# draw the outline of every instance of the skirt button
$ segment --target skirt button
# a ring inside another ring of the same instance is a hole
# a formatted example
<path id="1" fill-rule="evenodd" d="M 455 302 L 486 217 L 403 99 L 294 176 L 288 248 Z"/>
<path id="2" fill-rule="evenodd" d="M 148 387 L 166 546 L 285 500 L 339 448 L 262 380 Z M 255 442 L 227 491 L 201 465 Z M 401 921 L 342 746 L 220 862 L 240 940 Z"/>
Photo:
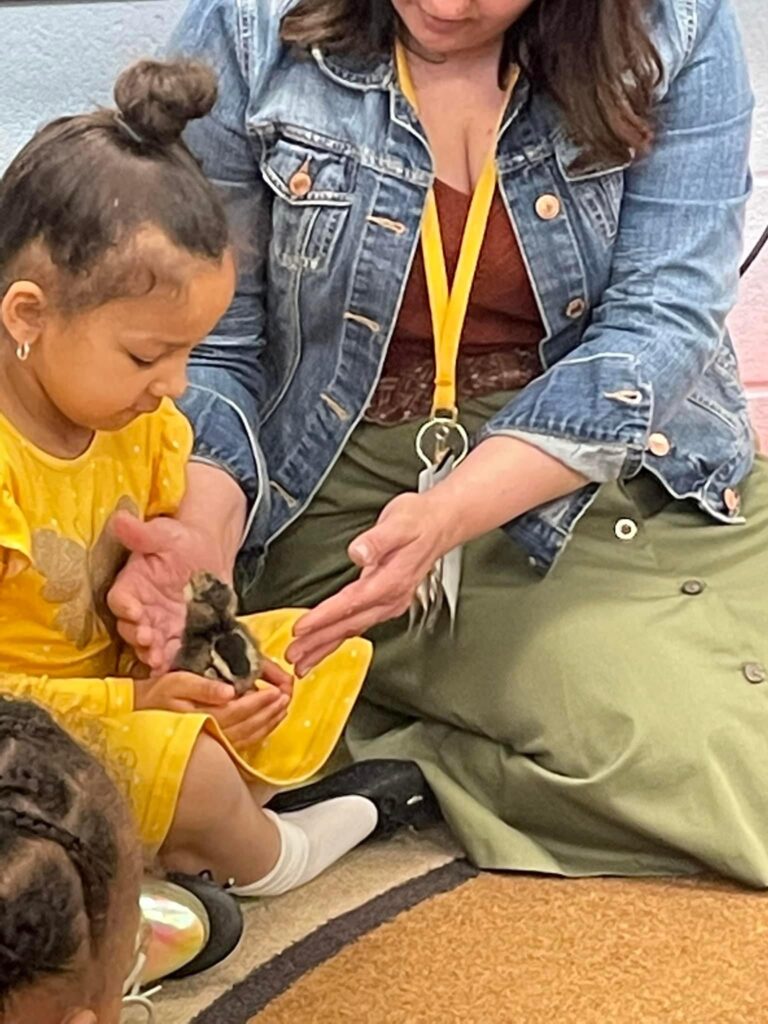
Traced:
<path id="1" fill-rule="evenodd" d="M 749 663 L 745 663 L 742 667 L 743 674 L 746 680 L 752 684 L 757 684 L 765 682 L 766 678 L 766 670 L 761 664 L 754 662 Z"/>
<path id="2" fill-rule="evenodd" d="M 634 539 L 638 532 L 638 526 L 634 521 L 628 518 L 620 518 L 615 524 L 614 531 L 615 535 L 619 540 L 628 541 Z"/>
<path id="3" fill-rule="evenodd" d="M 700 595 L 705 589 L 705 585 L 701 580 L 691 579 L 684 582 L 681 587 L 682 594 L 683 593 L 690 596 Z"/>

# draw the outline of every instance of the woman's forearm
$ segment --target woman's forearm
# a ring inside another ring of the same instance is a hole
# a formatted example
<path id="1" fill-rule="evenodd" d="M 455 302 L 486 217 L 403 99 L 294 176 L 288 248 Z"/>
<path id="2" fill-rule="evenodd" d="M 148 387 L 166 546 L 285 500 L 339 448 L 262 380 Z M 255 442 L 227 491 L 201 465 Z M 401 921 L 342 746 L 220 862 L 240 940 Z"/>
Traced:
<path id="1" fill-rule="evenodd" d="M 585 477 L 536 447 L 516 438 L 496 436 L 483 441 L 450 476 L 425 495 L 430 509 L 439 524 L 443 552 L 497 528 L 538 506 L 573 492 L 589 482 Z"/>
<path id="2" fill-rule="evenodd" d="M 236 482 L 226 471 L 206 463 L 192 461 L 189 465 L 187 491 L 177 518 L 203 536 L 209 546 L 211 564 L 204 567 L 230 580 L 241 542 L 247 515 L 247 501 L 244 493 Z"/>

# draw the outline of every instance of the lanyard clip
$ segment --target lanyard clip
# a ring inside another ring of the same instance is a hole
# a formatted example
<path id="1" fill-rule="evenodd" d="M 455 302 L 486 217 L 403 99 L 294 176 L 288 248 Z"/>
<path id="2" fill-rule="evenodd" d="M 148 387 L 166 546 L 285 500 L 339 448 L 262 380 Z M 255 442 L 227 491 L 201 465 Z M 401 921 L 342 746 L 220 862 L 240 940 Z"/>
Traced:
<path id="1" fill-rule="evenodd" d="M 458 420 L 457 413 L 449 410 L 437 410 L 431 419 L 424 423 L 417 434 L 415 446 L 417 454 L 427 469 L 444 465 L 450 456 L 454 469 L 466 456 L 469 449 L 469 440 L 466 430 Z"/>

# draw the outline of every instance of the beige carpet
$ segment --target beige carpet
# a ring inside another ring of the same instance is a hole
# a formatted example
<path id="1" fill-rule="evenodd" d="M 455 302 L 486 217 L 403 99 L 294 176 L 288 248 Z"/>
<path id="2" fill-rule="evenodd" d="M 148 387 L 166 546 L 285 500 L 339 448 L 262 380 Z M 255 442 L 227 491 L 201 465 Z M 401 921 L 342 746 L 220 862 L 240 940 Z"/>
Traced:
<path id="1" fill-rule="evenodd" d="M 768 897 L 712 880 L 564 880 L 514 875 L 480 874 L 457 858 L 457 850 L 441 830 L 360 849 L 316 883 L 278 900 L 255 903 L 246 909 L 246 933 L 240 948 L 226 964 L 196 979 L 167 986 L 157 1001 L 160 1024 L 412 1024 L 768 1024 Z"/>
<path id="2" fill-rule="evenodd" d="M 202 976 L 165 986 L 160 996 L 154 1000 L 158 1009 L 158 1024 L 189 1024 L 197 1015 L 230 989 L 285 950 L 329 921 L 357 908 L 389 890 L 454 860 L 459 854 L 458 849 L 441 829 L 418 836 L 401 835 L 386 843 L 369 845 L 353 852 L 336 867 L 307 887 L 278 899 L 254 902 L 245 908 L 245 934 L 240 947 L 226 963 Z M 313 1019 L 311 1015 L 304 1018 L 307 1023 Z"/>

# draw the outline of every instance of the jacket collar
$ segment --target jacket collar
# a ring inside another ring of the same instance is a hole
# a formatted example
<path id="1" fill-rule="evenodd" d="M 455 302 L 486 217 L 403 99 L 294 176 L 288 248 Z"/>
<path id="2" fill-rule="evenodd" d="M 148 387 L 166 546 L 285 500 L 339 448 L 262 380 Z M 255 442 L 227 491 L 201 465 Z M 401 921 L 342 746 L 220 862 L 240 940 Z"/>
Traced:
<path id="1" fill-rule="evenodd" d="M 347 87 L 362 91 L 386 89 L 396 80 L 393 57 L 362 57 L 346 54 L 328 53 L 317 47 L 313 47 L 311 53 L 320 70 L 329 78 Z"/>
<path id="2" fill-rule="evenodd" d="M 360 91 L 387 90 L 397 79 L 394 57 L 383 56 L 368 58 L 346 54 L 329 53 L 316 46 L 311 49 L 312 56 L 322 73 L 331 79 L 349 88 Z M 505 121 L 505 125 L 515 118 L 528 99 L 530 92 L 530 84 L 525 76 L 521 76 L 515 89 Z"/>

